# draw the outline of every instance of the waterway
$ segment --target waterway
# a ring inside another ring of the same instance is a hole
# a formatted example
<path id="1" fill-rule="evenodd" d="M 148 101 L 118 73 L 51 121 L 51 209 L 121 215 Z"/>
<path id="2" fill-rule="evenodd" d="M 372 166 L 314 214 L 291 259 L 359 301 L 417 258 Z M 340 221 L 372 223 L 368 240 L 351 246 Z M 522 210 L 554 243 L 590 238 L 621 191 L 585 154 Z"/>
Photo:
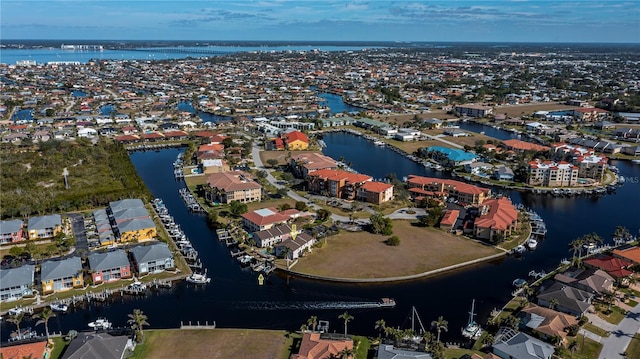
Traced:
<path id="1" fill-rule="evenodd" d="M 330 114 L 335 115 L 333 114 L 341 113 L 360 112 L 366 109 L 359 107 L 346 104 L 343 100 L 341 96 L 334 94 L 322 92 L 323 93 L 318 93 L 318 97 L 319 97 L 325 100 L 319 104 L 330 107 Z"/>
<path id="2" fill-rule="evenodd" d="M 204 217 L 189 213 L 178 193 L 181 183 L 173 180 L 172 163 L 178 154 L 179 149 L 168 149 L 157 152 L 136 152 L 131 155 L 132 162 L 154 196 L 162 198 L 199 253 L 212 281 L 208 286 L 198 288 L 181 283 L 162 293 L 141 298 L 125 297 L 102 304 L 94 304 L 51 319 L 49 325 L 51 331 L 84 330 L 88 322 L 106 316 L 118 326 L 126 326 L 127 314 L 139 307 L 147 315 L 152 328 L 177 327 L 181 321 L 216 321 L 218 327 L 270 328 L 296 330 L 312 315 L 331 322 L 331 330 L 342 331 L 342 323 L 337 316 L 346 310 L 355 318 L 349 325 L 349 332 L 375 336 L 374 322 L 382 318 L 391 326 L 407 327 L 411 306 L 416 307 L 424 323 L 429 323 L 441 315 L 449 322 L 449 331 L 441 334 L 444 341 L 461 341 L 460 328 L 465 325 L 471 300 L 475 298 L 479 322 L 484 322 L 492 309 L 503 305 L 510 298 L 511 282 L 517 277 L 526 277 L 530 269 L 550 271 L 564 258 L 570 256 L 568 242 L 586 233 L 596 232 L 609 240 L 616 225 L 625 225 L 634 233 L 638 233 L 640 222 L 637 206 L 640 202 L 640 167 L 627 162 L 615 163 L 628 181 L 615 194 L 597 198 L 555 198 L 511 192 L 507 193 L 512 199 L 535 209 L 547 222 L 549 234 L 535 252 L 528 253 L 519 259 L 508 257 L 431 278 L 407 282 L 373 285 L 339 284 L 271 275 L 263 286 L 259 286 L 256 273 L 241 269 L 207 226 Z M 401 177 L 412 173 L 429 176 L 438 175 L 385 148 L 379 148 L 366 140 L 349 134 L 335 133 L 324 136 L 327 146 L 325 153 L 336 158 L 345 155 L 345 161 L 351 161 L 354 169 L 378 178 L 392 172 Z M 382 297 L 394 297 L 399 305 L 393 309 L 370 308 L 370 303 Z M 1 325 L 2 338 L 6 338 L 13 326 L 5 321 Z M 26 321 L 21 327 L 33 326 L 35 322 Z"/>

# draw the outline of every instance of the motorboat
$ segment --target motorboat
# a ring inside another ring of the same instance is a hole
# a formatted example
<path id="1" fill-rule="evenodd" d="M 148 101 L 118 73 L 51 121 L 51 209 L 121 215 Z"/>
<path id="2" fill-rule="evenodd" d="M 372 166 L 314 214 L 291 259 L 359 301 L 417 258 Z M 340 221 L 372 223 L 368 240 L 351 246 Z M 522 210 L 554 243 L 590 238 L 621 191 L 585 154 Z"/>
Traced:
<path id="1" fill-rule="evenodd" d="M 21 307 L 16 307 L 8 310 L 7 314 L 10 316 L 17 316 L 21 314 L 22 313 L 24 313 L 24 309 Z"/>
<path id="2" fill-rule="evenodd" d="M 525 243 L 526 247 L 530 250 L 535 250 L 538 244 L 538 242 L 537 240 L 533 238 L 528 238 Z"/>
<path id="3" fill-rule="evenodd" d="M 381 298 L 379 305 L 382 308 L 392 308 L 396 306 L 396 303 L 394 299 L 392 298 Z"/>
<path id="4" fill-rule="evenodd" d="M 88 326 L 94 329 L 95 330 L 107 330 L 112 328 L 112 323 L 110 322 L 105 318 L 98 318 L 96 321 L 88 323 Z"/>
<path id="5" fill-rule="evenodd" d="M 526 286 L 527 282 L 526 280 L 521 278 L 516 278 L 512 283 L 513 286 L 517 288 L 522 288 L 525 284 Z"/>
<path id="6" fill-rule="evenodd" d="M 513 247 L 512 253 L 515 254 L 522 254 L 526 251 L 526 247 L 522 245 L 519 245 L 514 248 Z"/>
<path id="7" fill-rule="evenodd" d="M 68 305 L 63 303 L 54 303 L 50 304 L 51 311 L 57 312 L 64 313 L 68 311 Z"/>
<path id="8" fill-rule="evenodd" d="M 386 145 L 385 142 L 378 140 L 376 141 L 374 141 L 374 145 L 379 146 L 384 146 Z"/>
<path id="9" fill-rule="evenodd" d="M 206 276 L 206 272 L 202 274 L 200 273 L 196 273 L 194 272 L 185 279 L 188 282 L 193 284 L 197 284 L 201 285 L 210 283 L 211 279 L 210 278 Z"/>
<path id="10" fill-rule="evenodd" d="M 640 164 L 640 159 L 635 159 L 630 161 L 633 163 L 634 164 Z"/>
<path id="11" fill-rule="evenodd" d="M 472 307 L 469 313 L 469 319 L 467 324 L 462 330 L 462 335 L 466 338 L 474 340 L 478 339 L 481 335 L 483 330 L 477 322 L 473 319 L 475 315 L 474 311 L 475 307 L 475 298 L 472 302 Z"/>

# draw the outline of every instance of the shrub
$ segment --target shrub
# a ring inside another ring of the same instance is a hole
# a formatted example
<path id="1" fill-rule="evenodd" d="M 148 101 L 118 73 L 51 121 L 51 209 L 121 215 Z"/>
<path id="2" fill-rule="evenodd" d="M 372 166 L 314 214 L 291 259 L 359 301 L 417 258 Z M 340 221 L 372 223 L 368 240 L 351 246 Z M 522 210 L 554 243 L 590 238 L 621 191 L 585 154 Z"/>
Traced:
<path id="1" fill-rule="evenodd" d="M 391 236 L 393 237 L 389 237 L 384 243 L 390 246 L 396 246 L 400 245 L 400 240 L 398 236 Z"/>

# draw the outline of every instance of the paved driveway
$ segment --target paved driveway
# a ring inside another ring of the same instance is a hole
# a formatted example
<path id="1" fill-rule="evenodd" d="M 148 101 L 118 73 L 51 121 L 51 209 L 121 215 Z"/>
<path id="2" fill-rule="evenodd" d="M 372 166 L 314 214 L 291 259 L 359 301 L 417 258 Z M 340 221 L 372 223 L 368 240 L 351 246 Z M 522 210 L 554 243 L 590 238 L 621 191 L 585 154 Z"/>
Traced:
<path id="1" fill-rule="evenodd" d="M 598 359 L 620 359 L 624 358 L 623 354 L 634 336 L 640 329 L 640 304 L 637 304 L 632 310 L 628 312 L 627 316 L 621 321 L 611 333 L 611 334 L 604 342 L 603 348 Z"/>
<path id="2" fill-rule="evenodd" d="M 89 253 L 88 241 L 87 241 L 85 228 L 84 223 L 84 218 L 81 214 L 73 213 L 69 213 L 68 215 L 71 220 L 71 224 L 72 228 L 76 241 L 74 254 L 78 255 L 85 256 Z"/>

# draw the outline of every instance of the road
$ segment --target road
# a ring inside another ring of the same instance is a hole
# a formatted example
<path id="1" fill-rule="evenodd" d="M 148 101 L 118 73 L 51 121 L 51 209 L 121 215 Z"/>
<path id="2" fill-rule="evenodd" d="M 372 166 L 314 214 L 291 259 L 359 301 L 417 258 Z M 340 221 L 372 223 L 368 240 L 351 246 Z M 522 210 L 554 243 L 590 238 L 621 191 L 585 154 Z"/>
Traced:
<path id="1" fill-rule="evenodd" d="M 633 338 L 635 334 L 639 332 L 640 328 L 640 303 L 630 310 L 624 319 L 611 331 L 611 335 L 604 341 L 602 350 L 600 353 L 599 359 L 620 359 L 625 358 L 623 354 Z"/>

